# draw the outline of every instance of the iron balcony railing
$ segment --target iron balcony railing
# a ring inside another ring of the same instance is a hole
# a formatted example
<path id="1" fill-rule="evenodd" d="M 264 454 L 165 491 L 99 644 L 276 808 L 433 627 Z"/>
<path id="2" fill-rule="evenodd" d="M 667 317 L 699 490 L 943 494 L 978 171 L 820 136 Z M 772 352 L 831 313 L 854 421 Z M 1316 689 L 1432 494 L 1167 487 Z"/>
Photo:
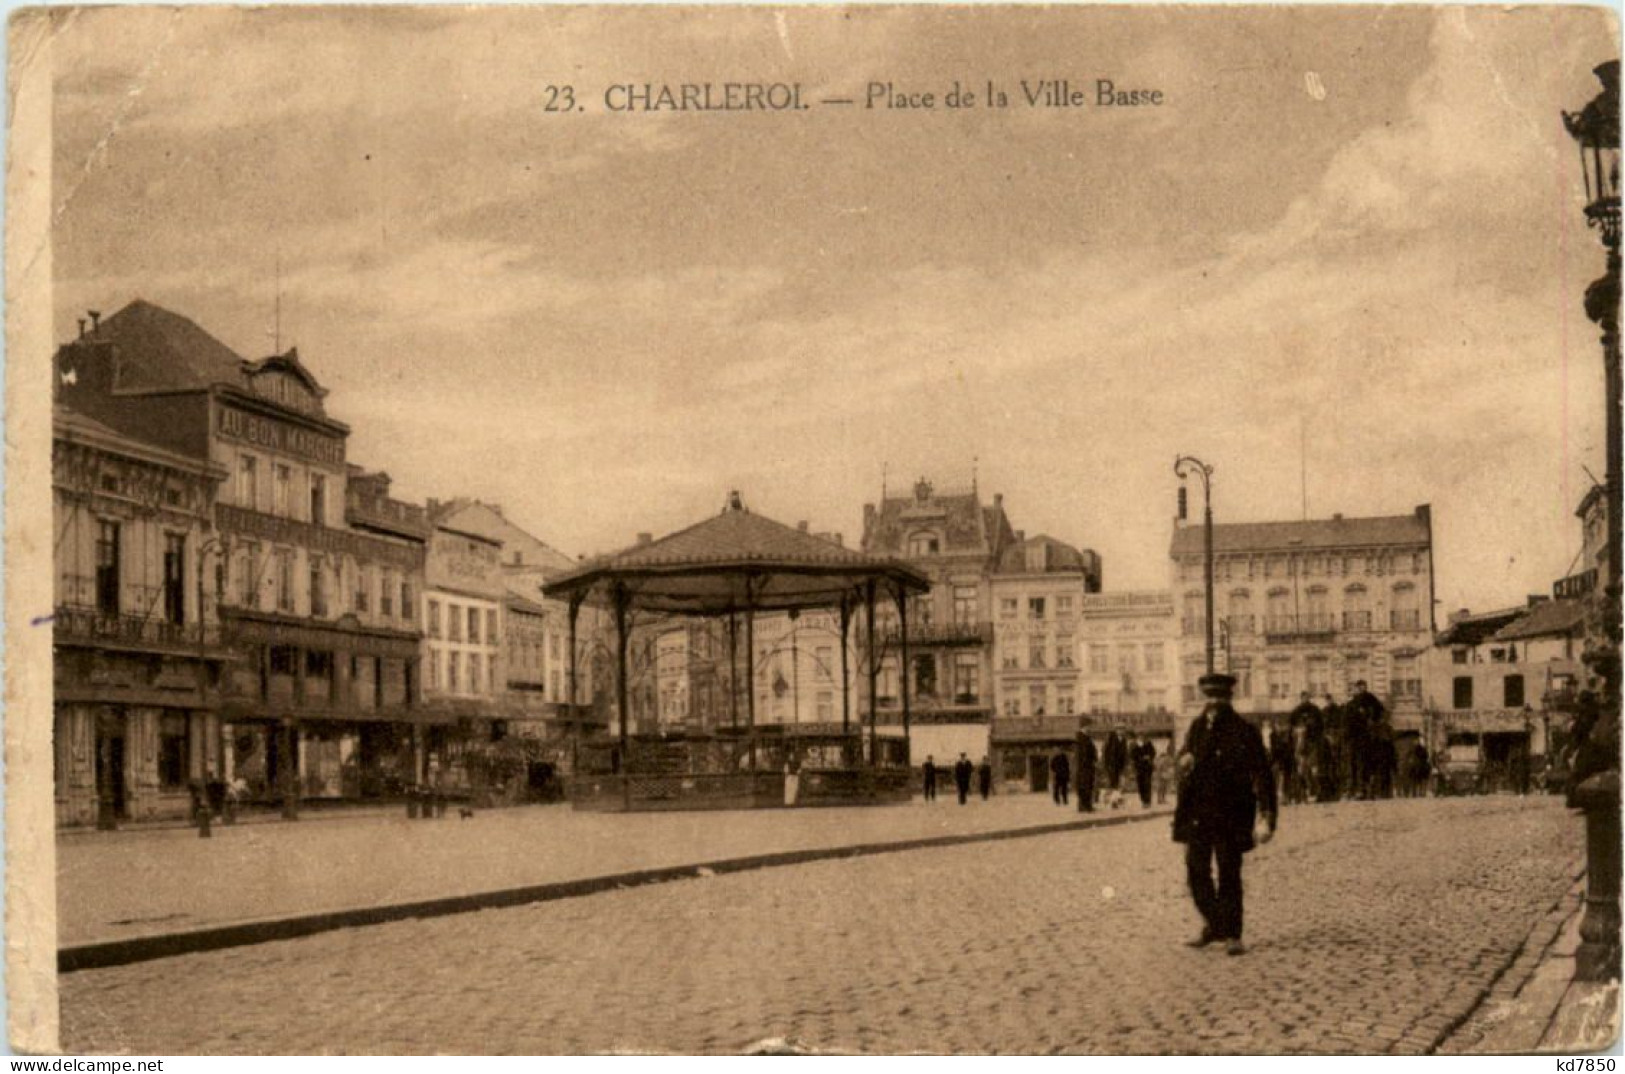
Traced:
<path id="1" fill-rule="evenodd" d="M 1286 640 L 1313 637 L 1331 636 L 1336 630 L 1333 616 L 1322 613 L 1266 616 L 1264 622 L 1264 632 L 1268 640 Z"/>
<path id="2" fill-rule="evenodd" d="M 53 620 L 55 640 L 59 643 L 101 644 L 161 650 L 194 650 L 220 645 L 220 635 L 215 624 L 176 623 L 155 617 L 113 613 L 91 606 L 61 605 L 56 608 Z"/>
<path id="3" fill-rule="evenodd" d="M 908 627 L 908 641 L 910 645 L 982 645 L 991 643 L 993 634 L 991 620 L 968 621 L 960 620 L 937 623 L 918 623 L 911 621 Z M 887 644 L 899 644 L 902 636 L 901 627 L 894 622 L 876 627 L 877 638 Z"/>

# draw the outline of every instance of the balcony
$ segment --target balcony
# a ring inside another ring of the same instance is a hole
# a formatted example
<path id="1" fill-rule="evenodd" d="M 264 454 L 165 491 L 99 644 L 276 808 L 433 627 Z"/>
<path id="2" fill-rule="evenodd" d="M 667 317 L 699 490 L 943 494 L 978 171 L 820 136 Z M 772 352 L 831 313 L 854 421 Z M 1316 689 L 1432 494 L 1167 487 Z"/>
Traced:
<path id="1" fill-rule="evenodd" d="M 53 618 L 54 642 L 59 645 L 89 646 L 198 656 L 202 650 L 218 648 L 220 641 L 218 626 L 193 623 L 177 624 L 158 618 L 106 612 L 91 606 L 63 605 L 57 607 Z"/>
<path id="2" fill-rule="evenodd" d="M 1311 614 L 1266 616 L 1264 620 L 1264 632 L 1267 643 L 1277 643 L 1303 641 L 1317 641 L 1329 639 L 1336 633 L 1333 616 L 1322 613 Z"/>
<path id="3" fill-rule="evenodd" d="M 346 520 L 351 524 L 403 534 L 425 540 L 430 532 L 426 510 L 423 506 L 396 500 L 386 496 L 370 495 L 357 488 L 346 489 Z"/>
<path id="4" fill-rule="evenodd" d="M 1390 610 L 1390 629 L 1396 631 L 1413 631 L 1422 629 L 1421 615 L 1420 610 L 1413 609 L 1409 610 Z"/>

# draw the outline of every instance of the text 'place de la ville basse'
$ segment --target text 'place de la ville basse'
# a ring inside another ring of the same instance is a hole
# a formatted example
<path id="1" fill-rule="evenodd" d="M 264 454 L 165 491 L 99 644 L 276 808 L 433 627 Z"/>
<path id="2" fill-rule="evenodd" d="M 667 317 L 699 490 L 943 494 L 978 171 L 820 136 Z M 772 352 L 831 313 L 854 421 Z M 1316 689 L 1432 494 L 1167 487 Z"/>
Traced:
<path id="1" fill-rule="evenodd" d="M 49 720 L 61 1047 L 83 1053 L 1568 1054 L 1607 1047 L 1619 1022 L 1620 573 L 1618 62 L 1596 65 L 1591 104 L 1543 111 L 1539 150 L 1578 145 L 1582 170 L 1557 172 L 1597 282 L 1507 298 L 1523 281 L 1456 272 L 1448 288 L 1538 309 L 1521 336 L 1484 309 L 1414 322 L 1327 297 L 1357 277 L 1396 307 L 1412 245 L 1460 239 L 1403 185 L 1468 191 L 1451 204 L 1473 210 L 1477 175 L 1500 157 L 1465 146 L 1439 161 L 1342 108 L 1385 88 L 1368 71 L 1294 73 L 1281 115 L 1319 133 L 1265 166 L 1292 194 L 1265 211 L 1231 190 L 1166 231 L 1213 213 L 1238 230 L 1190 236 L 1226 254 L 1206 268 L 1160 266 L 1165 251 L 1108 258 L 1128 297 L 1100 286 L 1079 235 L 1151 216 L 1179 198 L 1082 210 L 1048 189 L 1003 212 L 974 272 L 929 265 L 938 229 L 986 224 L 970 200 L 935 214 L 875 190 L 869 204 L 769 172 L 779 140 L 862 130 L 852 152 L 892 154 L 945 199 L 936 168 L 957 127 L 1053 167 L 1090 167 L 1061 121 L 990 110 L 979 121 L 859 108 L 860 93 L 809 78 L 795 109 L 627 127 L 638 115 L 570 111 L 580 145 L 548 183 L 620 156 L 685 153 L 720 198 L 715 159 L 763 167 L 761 205 L 664 220 L 652 193 L 547 217 L 561 259 L 614 249 L 621 274 L 523 274 L 532 263 L 497 243 L 425 247 L 360 285 L 368 310 L 447 289 L 430 317 L 350 317 L 320 304 L 374 261 L 432 237 L 369 246 L 446 190 L 396 204 L 421 146 L 376 165 L 333 157 L 333 175 L 366 174 L 355 253 L 317 270 L 291 229 L 271 271 L 186 284 L 99 249 L 63 279 L 50 363 Z M 148 137 L 164 156 L 219 124 L 162 119 L 158 88 L 61 213 L 91 213 Z M 1134 130 L 1213 138 L 1182 47 Z M 1512 369 L 1554 363 L 1561 334 L 1561 430 L 1544 410 L 1514 433 Z M 886 226 L 912 283 L 881 302 L 844 290 Z M 1399 39 L 1447 72 L 1481 39 L 1443 16 Z M 473 159 L 480 148 L 455 116 L 468 173 L 527 184 L 523 208 L 493 210 L 499 231 L 528 226 L 536 192 L 522 166 Z M 1297 302 L 1296 320 L 1224 335 L 1316 264 L 1332 285 Z M 1462 351 L 1497 347 L 1460 401 L 1430 398 Z M 725 279 L 700 257 L 712 232 L 768 267 Z M 911 381 L 908 363 L 965 334 L 987 367 L 955 356 Z M 1243 107 L 1225 167 L 1252 167 L 1262 142 Z M 978 189 L 1013 190 L 1023 176 L 990 148 Z M 680 263 L 624 288 L 626 250 Z M 1388 102 L 1426 116 L 1448 78 Z M 702 384 L 706 348 L 749 354 Z M 1378 159 L 1385 181 L 1320 182 Z M 137 225 L 64 227 L 117 244 Z M 479 306 L 485 288 L 524 292 L 515 308 Z M 1327 198 L 1370 197 L 1332 227 Z M 739 416 L 806 404 L 795 424 Z M 481 213 L 447 212 L 436 226 L 487 227 Z M 831 316 L 804 330 L 792 312 L 827 304 Z M 826 473 L 872 467 L 872 491 Z M 160 181 L 144 189 L 155 214 L 175 197 Z M 284 271 L 301 317 L 284 333 Z"/>

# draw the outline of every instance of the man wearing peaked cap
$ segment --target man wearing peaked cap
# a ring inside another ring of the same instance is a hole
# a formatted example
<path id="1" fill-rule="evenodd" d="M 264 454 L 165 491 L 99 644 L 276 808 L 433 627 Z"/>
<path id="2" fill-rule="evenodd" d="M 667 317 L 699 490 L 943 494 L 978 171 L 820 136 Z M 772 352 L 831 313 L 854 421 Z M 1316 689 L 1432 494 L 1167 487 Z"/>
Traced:
<path id="1" fill-rule="evenodd" d="M 1236 713 L 1230 702 L 1237 679 L 1225 674 L 1207 674 L 1198 681 L 1203 694 L 1209 700 L 1202 714 L 1193 722 L 1179 756 L 1180 783 L 1172 838 L 1186 845 L 1187 878 L 1194 901 L 1205 922 L 1201 934 L 1189 944 L 1196 948 L 1223 941 L 1230 955 L 1244 954 L 1243 929 L 1242 855 L 1255 846 L 1254 825 L 1261 819 L 1265 824 L 1257 839 L 1267 842 L 1275 830 L 1277 813 L 1276 788 L 1260 732 Z M 1212 874 L 1217 866 L 1217 886 Z"/>

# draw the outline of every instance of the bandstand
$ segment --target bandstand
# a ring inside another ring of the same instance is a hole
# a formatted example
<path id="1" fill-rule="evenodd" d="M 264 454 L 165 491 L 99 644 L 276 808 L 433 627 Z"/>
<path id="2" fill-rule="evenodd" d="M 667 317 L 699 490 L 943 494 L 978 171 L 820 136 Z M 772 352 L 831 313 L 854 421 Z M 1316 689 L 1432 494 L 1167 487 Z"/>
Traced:
<path id="1" fill-rule="evenodd" d="M 876 704 L 879 660 L 874 614 L 878 602 L 893 601 L 898 612 L 899 670 L 908 668 L 908 597 L 930 590 L 930 580 L 900 561 L 867 555 L 751 512 L 733 491 L 721 513 L 677 532 L 586 563 L 544 585 L 544 595 L 567 603 L 570 638 L 569 695 L 573 711 L 578 699 L 580 648 L 577 637 L 579 613 L 585 603 L 607 610 L 613 624 L 617 729 L 606 774 L 577 773 L 568 791 L 576 809 L 621 810 L 720 809 L 799 805 L 849 805 L 907 801 L 912 789 L 908 744 L 910 717 L 908 675 L 900 674 L 902 739 L 893 750 L 877 731 Z M 667 619 L 706 618 L 728 622 L 731 727 L 705 737 L 704 748 L 680 748 L 667 736 L 634 736 L 629 732 L 628 651 L 635 613 Z M 841 655 L 841 719 L 838 726 L 757 725 L 754 620 L 761 613 L 799 613 L 816 608 L 838 611 Z M 851 631 L 858 617 L 868 684 L 867 742 L 852 707 Z M 744 712 L 735 683 L 743 647 Z"/>

